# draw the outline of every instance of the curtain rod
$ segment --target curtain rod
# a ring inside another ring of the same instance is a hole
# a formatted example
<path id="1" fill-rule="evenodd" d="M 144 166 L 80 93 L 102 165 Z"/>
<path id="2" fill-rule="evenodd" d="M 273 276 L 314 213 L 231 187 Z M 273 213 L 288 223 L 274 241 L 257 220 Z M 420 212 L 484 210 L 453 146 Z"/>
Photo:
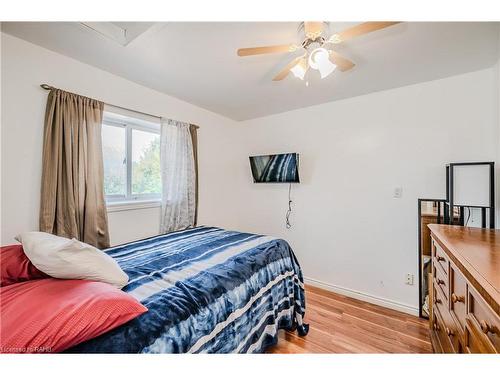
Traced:
<path id="1" fill-rule="evenodd" d="M 108 103 L 104 103 L 104 104 L 120 109 L 133 112 L 144 115 L 157 118 L 162 119 L 163 117 L 136 110 L 134 110 L 127 108 Z M 40 87 L 46 90 L 47 90 L 58 89 L 54 87 L 47 84 L 41 84 Z M 195 126 L 198 130 L 200 126 L 193 124 L 189 124 Z"/>

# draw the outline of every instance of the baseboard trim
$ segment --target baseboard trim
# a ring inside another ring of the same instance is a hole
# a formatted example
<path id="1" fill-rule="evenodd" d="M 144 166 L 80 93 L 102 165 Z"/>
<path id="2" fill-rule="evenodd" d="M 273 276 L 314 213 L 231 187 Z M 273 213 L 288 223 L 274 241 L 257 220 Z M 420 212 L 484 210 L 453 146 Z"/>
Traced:
<path id="1" fill-rule="evenodd" d="M 399 302 L 384 298 L 375 296 L 343 287 L 331 284 L 321 281 L 306 277 L 304 277 L 305 283 L 316 287 L 330 291 L 350 297 L 360 300 L 378 305 L 402 312 L 410 314 L 410 315 L 419 316 L 419 312 L 417 307 L 405 304 Z"/>

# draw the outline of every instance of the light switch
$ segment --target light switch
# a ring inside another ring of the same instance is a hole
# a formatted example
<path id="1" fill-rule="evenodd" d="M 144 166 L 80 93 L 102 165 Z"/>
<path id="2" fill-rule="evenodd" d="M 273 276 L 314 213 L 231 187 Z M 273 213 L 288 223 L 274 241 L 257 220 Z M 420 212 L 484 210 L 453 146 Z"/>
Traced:
<path id="1" fill-rule="evenodd" d="M 401 198 L 402 196 L 402 187 L 395 187 L 394 190 L 393 197 L 396 198 Z"/>

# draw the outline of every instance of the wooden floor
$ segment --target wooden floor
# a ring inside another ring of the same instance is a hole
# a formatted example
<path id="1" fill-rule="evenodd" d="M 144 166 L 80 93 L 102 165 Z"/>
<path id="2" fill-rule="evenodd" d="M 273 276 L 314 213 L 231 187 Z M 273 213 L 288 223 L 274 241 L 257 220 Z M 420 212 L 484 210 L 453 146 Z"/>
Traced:
<path id="1" fill-rule="evenodd" d="M 297 333 L 281 332 L 278 344 L 269 350 L 270 353 L 431 353 L 432 349 L 429 336 L 428 321 L 400 312 L 361 301 L 310 286 L 306 286 L 306 309 L 305 322 L 310 324 L 309 334 L 304 337 L 299 337 Z"/>

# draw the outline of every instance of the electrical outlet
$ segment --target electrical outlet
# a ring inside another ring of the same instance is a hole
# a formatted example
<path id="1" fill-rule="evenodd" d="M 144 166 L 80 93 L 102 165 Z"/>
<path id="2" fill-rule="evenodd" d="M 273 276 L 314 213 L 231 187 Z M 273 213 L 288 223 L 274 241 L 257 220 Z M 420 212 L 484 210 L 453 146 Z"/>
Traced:
<path id="1" fill-rule="evenodd" d="M 405 275 L 407 276 L 406 277 L 405 284 L 409 285 L 413 285 L 414 283 L 414 275 L 409 273 Z"/>

